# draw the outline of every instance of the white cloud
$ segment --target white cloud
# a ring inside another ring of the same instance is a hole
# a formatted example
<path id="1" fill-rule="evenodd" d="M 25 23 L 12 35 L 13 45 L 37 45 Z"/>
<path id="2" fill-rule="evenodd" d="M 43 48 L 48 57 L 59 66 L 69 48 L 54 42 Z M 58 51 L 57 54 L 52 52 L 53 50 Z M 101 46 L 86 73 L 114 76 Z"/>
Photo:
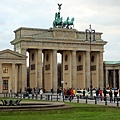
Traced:
<path id="1" fill-rule="evenodd" d="M 118 0 L 66 0 L 18 0 L 10 0 L 4 1 L 6 0 L 1 0 L 0 3 L 0 28 L 1 26 L 0 33 L 0 50 L 4 49 L 8 47 L 8 48 L 12 49 L 13 47 L 14 46 L 10 45 L 10 41 L 14 39 L 14 35 L 13 31 L 19 27 L 47 28 L 49 29 L 52 25 L 52 23 L 54 19 L 55 12 L 58 12 L 58 8 L 57 3 L 62 3 L 61 15 L 65 21 L 68 16 L 71 17 L 69 18 L 75 17 L 75 29 L 82 31 L 89 27 L 89 24 L 92 24 L 92 28 L 96 30 L 98 32 L 103 32 L 102 39 L 103 39 L 109 42 L 105 46 L 104 59 L 107 60 L 116 60 L 120 60 L 120 54 L 119 56 L 120 51 L 119 49 L 120 43 L 120 39 L 119 41 L 120 35 L 120 6 L 120 1 Z"/>

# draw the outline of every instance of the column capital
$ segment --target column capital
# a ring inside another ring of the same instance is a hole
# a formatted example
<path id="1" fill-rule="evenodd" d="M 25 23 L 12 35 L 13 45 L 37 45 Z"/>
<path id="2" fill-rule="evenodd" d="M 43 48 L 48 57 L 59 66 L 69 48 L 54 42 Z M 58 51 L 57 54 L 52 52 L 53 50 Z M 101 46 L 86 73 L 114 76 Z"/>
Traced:
<path id="1" fill-rule="evenodd" d="M 21 50 L 28 50 L 25 48 L 21 48 Z"/>
<path id="2" fill-rule="evenodd" d="M 105 69 L 106 71 L 110 71 L 109 70 L 106 66 Z"/>
<path id="3" fill-rule="evenodd" d="M 56 49 L 52 49 L 53 52 L 58 50 Z"/>
<path id="4" fill-rule="evenodd" d="M 100 51 L 98 52 L 103 53 L 105 51 Z"/>
<path id="5" fill-rule="evenodd" d="M 44 49 L 37 49 L 38 51 L 42 51 Z"/>

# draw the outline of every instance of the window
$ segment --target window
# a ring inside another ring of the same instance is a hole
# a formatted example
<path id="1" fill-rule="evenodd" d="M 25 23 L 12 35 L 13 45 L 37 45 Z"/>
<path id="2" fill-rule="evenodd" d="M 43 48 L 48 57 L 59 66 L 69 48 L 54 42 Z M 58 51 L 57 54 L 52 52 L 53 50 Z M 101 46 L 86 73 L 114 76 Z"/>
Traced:
<path id="1" fill-rule="evenodd" d="M 65 65 L 65 70 L 68 70 L 68 65 Z"/>
<path id="2" fill-rule="evenodd" d="M 35 70 L 35 64 L 32 64 L 31 66 L 31 70 Z"/>
<path id="3" fill-rule="evenodd" d="M 3 90 L 8 90 L 8 80 L 3 80 Z"/>
<path id="4" fill-rule="evenodd" d="M 77 71 L 79 71 L 83 70 L 83 65 L 78 65 L 77 67 Z"/>
<path id="5" fill-rule="evenodd" d="M 45 70 L 50 70 L 50 64 L 46 65 L 45 66 Z"/>
<path id="6" fill-rule="evenodd" d="M 6 67 L 3 68 L 3 73 L 8 73 L 8 68 Z"/>
<path id="7" fill-rule="evenodd" d="M 95 71 L 96 69 L 96 65 L 92 65 L 94 66 L 91 66 L 92 71 Z"/>

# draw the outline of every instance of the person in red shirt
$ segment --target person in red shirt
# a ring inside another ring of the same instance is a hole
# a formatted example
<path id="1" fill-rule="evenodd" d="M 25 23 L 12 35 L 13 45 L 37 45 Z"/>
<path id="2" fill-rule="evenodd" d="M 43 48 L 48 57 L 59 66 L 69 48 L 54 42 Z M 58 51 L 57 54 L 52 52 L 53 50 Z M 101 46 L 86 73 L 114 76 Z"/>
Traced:
<path id="1" fill-rule="evenodd" d="M 72 88 L 70 90 L 70 95 L 73 100 L 74 97 L 74 92 Z"/>
<path id="2" fill-rule="evenodd" d="M 100 90 L 99 93 L 101 101 L 102 101 L 102 90 Z"/>

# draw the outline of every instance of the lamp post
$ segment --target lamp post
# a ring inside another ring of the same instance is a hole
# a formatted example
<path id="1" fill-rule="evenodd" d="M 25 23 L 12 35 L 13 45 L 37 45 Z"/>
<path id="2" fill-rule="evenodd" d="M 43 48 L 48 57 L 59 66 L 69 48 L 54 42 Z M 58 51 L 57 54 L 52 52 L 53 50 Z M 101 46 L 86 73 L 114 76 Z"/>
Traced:
<path id="1" fill-rule="evenodd" d="M 92 89 L 93 89 L 92 82 L 92 59 L 91 61 L 92 57 L 91 44 L 92 41 L 96 41 L 95 40 L 95 29 L 94 31 L 91 27 L 91 25 L 89 25 L 89 29 L 87 29 L 85 30 L 86 34 L 86 42 L 89 42 L 90 46 L 90 98 L 92 99 L 93 98 Z M 88 38 L 89 35 L 89 40 Z M 93 40 L 91 39 L 93 38 Z M 92 37 L 92 36 L 93 36 L 93 37 Z"/>

